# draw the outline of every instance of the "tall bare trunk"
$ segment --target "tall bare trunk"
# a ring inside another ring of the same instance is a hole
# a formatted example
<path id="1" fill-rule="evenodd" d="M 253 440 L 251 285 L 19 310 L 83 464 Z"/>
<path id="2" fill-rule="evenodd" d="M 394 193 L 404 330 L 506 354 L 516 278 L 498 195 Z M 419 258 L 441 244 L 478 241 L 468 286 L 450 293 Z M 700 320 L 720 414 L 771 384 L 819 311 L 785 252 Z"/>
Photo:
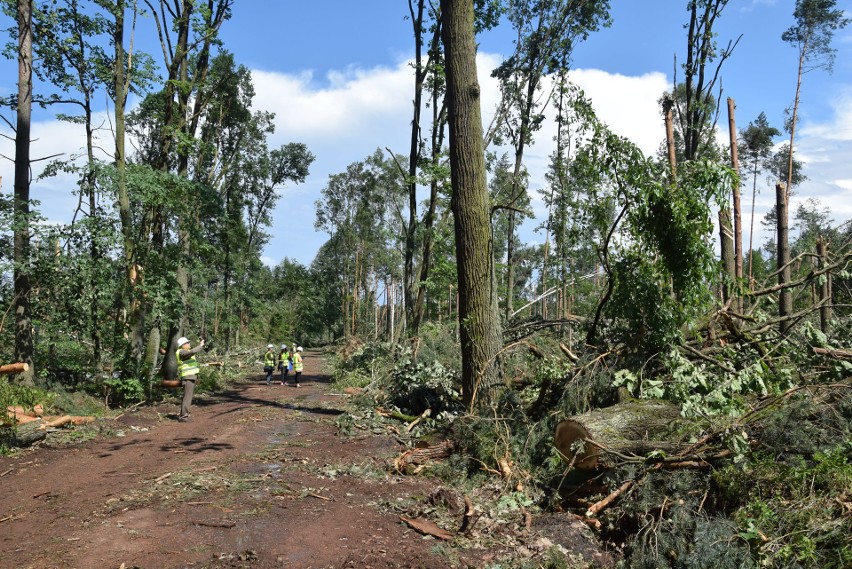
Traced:
<path id="1" fill-rule="evenodd" d="M 789 283 L 791 278 L 790 253 L 788 234 L 788 205 L 787 200 L 788 194 L 787 185 L 779 182 L 776 187 L 777 223 L 777 254 L 778 284 L 784 287 Z M 788 318 L 792 315 L 792 294 L 789 288 L 783 288 L 779 292 L 779 300 L 778 304 L 779 314 L 779 330 L 782 335 L 787 333 L 792 325 Z"/>
<path id="2" fill-rule="evenodd" d="M 415 79 L 413 103 L 413 114 L 411 126 L 407 185 L 408 189 L 408 222 L 405 235 L 403 278 L 403 289 L 409 333 L 416 334 L 414 312 L 415 305 L 414 262 L 415 236 L 418 223 L 417 204 L 417 185 L 416 176 L 421 153 L 421 146 L 420 142 L 421 128 L 422 97 L 426 72 L 423 62 L 423 40 L 422 31 L 425 0 L 417 0 L 416 7 L 409 1 L 409 9 L 415 41 L 415 52 L 414 69 Z"/>
<path id="3" fill-rule="evenodd" d="M 13 254 L 15 263 L 13 274 L 14 283 L 15 337 L 15 361 L 28 364 L 28 370 L 19 374 L 19 382 L 32 386 L 34 379 L 34 344 L 30 297 L 31 292 L 30 269 L 30 148 L 32 93 L 32 0 L 18 0 L 17 7 L 18 37 L 18 80 L 17 117 L 15 143 L 14 215 L 14 235 Z"/>
<path id="4" fill-rule="evenodd" d="M 827 335 L 830 331 L 830 323 L 832 316 L 831 297 L 832 299 L 831 284 L 831 273 L 825 273 L 819 285 L 820 316 L 821 331 Z M 816 248 L 819 265 L 819 269 L 824 270 L 828 263 L 828 244 L 824 237 L 820 236 L 817 241 Z"/>
<path id="5" fill-rule="evenodd" d="M 737 279 L 743 279 L 743 251 L 742 244 L 743 238 L 740 187 L 741 186 L 739 178 L 740 170 L 738 151 L 737 135 L 735 119 L 735 111 L 736 105 L 732 98 L 727 99 L 729 122 L 730 150 L 731 156 L 731 165 L 737 175 L 737 179 L 733 189 L 734 238 L 736 270 L 736 275 Z"/>
<path id="6" fill-rule="evenodd" d="M 756 184 L 757 180 L 757 169 L 755 168 L 753 175 L 753 184 L 752 199 L 750 225 L 749 246 L 748 275 L 749 289 L 753 291 L 753 237 L 754 229 L 755 209 L 757 188 Z"/>
<path id="7" fill-rule="evenodd" d="M 664 116 L 666 137 L 667 153 L 669 163 L 670 175 L 670 179 L 672 184 L 676 183 L 677 160 L 676 155 L 676 149 L 674 137 L 674 131 L 672 107 L 673 107 L 673 99 L 666 98 L 663 103 Z"/>
<path id="8" fill-rule="evenodd" d="M 450 160 L 453 193 L 451 203 L 454 216 L 459 286 L 459 322 L 462 362 L 462 398 L 467 407 L 486 407 L 492 402 L 501 380 L 498 355 L 501 344 L 501 330 L 495 285 L 489 197 L 486 179 L 480 100 L 481 89 L 477 77 L 473 1 L 469 0 L 441 0 L 446 61 Z"/>
<path id="9" fill-rule="evenodd" d="M 718 215 L 720 236 L 721 260 L 723 269 L 728 282 L 722 283 L 722 298 L 727 303 L 731 298 L 731 286 L 736 278 L 736 267 L 734 243 L 730 209 L 727 204 L 723 204 L 720 208 Z"/>

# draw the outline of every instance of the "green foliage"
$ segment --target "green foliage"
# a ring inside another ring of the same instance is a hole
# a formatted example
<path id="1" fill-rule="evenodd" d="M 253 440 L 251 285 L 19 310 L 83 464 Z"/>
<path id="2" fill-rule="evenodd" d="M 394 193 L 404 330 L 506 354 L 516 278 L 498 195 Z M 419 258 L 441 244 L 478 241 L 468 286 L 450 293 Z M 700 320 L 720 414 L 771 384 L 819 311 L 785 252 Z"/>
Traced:
<path id="1" fill-rule="evenodd" d="M 818 68 L 832 69 L 836 51 L 831 45 L 833 38 L 834 32 L 847 26 L 850 21 L 843 10 L 836 7 L 836 0 L 797 0 L 793 16 L 797 22 L 782 34 L 782 39 L 797 49 L 805 67 L 799 73 Z"/>
<path id="2" fill-rule="evenodd" d="M 456 414 L 461 411 L 460 390 L 460 377 L 458 371 L 447 368 L 439 362 L 435 361 L 427 363 L 414 361 L 410 349 L 404 349 L 396 357 L 387 388 L 389 401 L 399 408 L 413 415 L 420 415 L 429 408 L 433 417 Z"/>
<path id="3" fill-rule="evenodd" d="M 852 562 L 852 545 L 848 538 L 852 533 L 852 518 L 848 514 L 852 492 L 852 447 L 848 443 L 822 452 L 816 452 L 811 460 L 799 455 L 789 455 L 780 463 L 771 456 L 760 458 L 746 467 L 729 467 L 714 475 L 714 480 L 725 507 L 731 511 L 732 518 L 739 526 L 738 537 L 749 544 L 752 554 L 761 567 L 843 568 Z"/>
<path id="4" fill-rule="evenodd" d="M 7 406 L 19 405 L 27 409 L 31 409 L 36 405 L 40 404 L 45 405 L 50 405 L 54 398 L 52 394 L 42 389 L 9 382 L 8 376 L 4 375 L 0 375 L 0 408 L 5 410 Z M 0 416 L 0 423 L 4 423 L 8 420 L 4 412 Z"/>
<path id="5" fill-rule="evenodd" d="M 54 386 L 51 390 L 51 407 L 56 410 L 57 414 L 63 414 L 89 416 L 103 416 L 107 414 L 108 410 L 101 399 L 88 394 L 73 390 Z"/>
<path id="6" fill-rule="evenodd" d="M 817 371 L 817 374 L 810 376 L 809 381 L 815 383 L 822 383 L 841 382 L 849 378 L 852 373 L 852 362 L 841 358 L 826 358 L 818 355 L 809 350 L 803 353 L 795 353 L 797 363 L 804 369 Z M 831 350 L 836 348 L 829 337 L 824 333 L 812 322 L 805 322 L 803 326 L 796 332 L 803 337 L 806 346 L 817 347 Z M 834 336 L 841 341 L 848 338 L 846 327 L 844 326 L 834 331 Z"/>
<path id="7" fill-rule="evenodd" d="M 569 174 L 586 195 L 581 207 L 586 213 L 587 234 L 596 237 L 603 267 L 609 279 L 609 289 L 600 301 L 586 341 L 596 341 L 606 316 L 610 342 L 621 342 L 648 356 L 682 341 L 684 327 L 705 311 L 712 301 L 709 284 L 715 279 L 718 267 L 709 238 L 713 228 L 711 206 L 722 202 L 737 178 L 730 169 L 710 161 L 691 161 L 680 169 L 676 186 L 670 183 L 668 172 L 659 164 L 648 159 L 632 143 L 613 134 L 592 115 L 586 112 L 584 125 L 590 133 L 570 164 Z"/>
<path id="8" fill-rule="evenodd" d="M 461 369 L 460 353 L 458 353 L 457 332 L 455 322 L 444 323 L 440 322 L 428 321 L 420 327 L 417 340 L 417 360 L 423 362 L 438 362 L 447 369 Z"/>
<path id="9" fill-rule="evenodd" d="M 339 358 L 334 362 L 333 379 L 335 383 L 339 380 L 344 380 L 348 376 L 353 375 L 367 378 L 369 382 L 386 377 L 393 363 L 392 345 L 381 342 L 374 342 L 361 345 L 345 358 Z"/>
<path id="10" fill-rule="evenodd" d="M 145 395 L 145 387 L 139 379 L 134 377 L 125 378 L 123 377 L 111 377 L 103 381 L 106 400 L 114 405 L 123 405 L 140 401 L 144 399 Z"/>

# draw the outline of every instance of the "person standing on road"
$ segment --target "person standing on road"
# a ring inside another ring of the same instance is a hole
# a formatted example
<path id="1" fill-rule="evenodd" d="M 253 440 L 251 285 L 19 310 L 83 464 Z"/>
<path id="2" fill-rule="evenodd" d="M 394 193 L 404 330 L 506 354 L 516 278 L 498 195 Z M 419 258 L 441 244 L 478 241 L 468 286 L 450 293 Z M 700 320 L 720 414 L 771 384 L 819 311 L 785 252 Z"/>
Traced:
<path id="1" fill-rule="evenodd" d="M 288 374 L 290 367 L 292 367 L 292 360 L 291 355 L 286 344 L 282 344 L 278 357 L 278 369 L 281 374 L 280 384 L 283 386 L 286 382 L 286 378 Z"/>
<path id="2" fill-rule="evenodd" d="M 292 356 L 293 360 L 294 380 L 294 386 L 298 388 L 301 387 L 300 382 L 300 377 L 302 373 L 303 369 L 303 361 L 301 353 L 302 353 L 303 349 L 301 346 L 297 346 L 294 351 Z"/>
<path id="3" fill-rule="evenodd" d="M 275 369 L 276 356 L 274 353 L 274 344 L 268 344 L 266 353 L 264 355 L 264 371 L 266 375 L 265 381 L 267 386 L 271 384 L 271 379 Z"/>
<path id="4" fill-rule="evenodd" d="M 176 352 L 176 356 L 178 368 L 178 375 L 184 387 L 184 393 L 182 401 L 180 413 L 178 419 L 181 422 L 187 422 L 190 418 L 190 409 L 195 388 L 200 368 L 197 360 L 195 354 L 202 350 L 205 344 L 203 337 L 195 348 L 191 348 L 190 342 L 187 337 L 182 337 L 177 340 L 178 348 Z"/>

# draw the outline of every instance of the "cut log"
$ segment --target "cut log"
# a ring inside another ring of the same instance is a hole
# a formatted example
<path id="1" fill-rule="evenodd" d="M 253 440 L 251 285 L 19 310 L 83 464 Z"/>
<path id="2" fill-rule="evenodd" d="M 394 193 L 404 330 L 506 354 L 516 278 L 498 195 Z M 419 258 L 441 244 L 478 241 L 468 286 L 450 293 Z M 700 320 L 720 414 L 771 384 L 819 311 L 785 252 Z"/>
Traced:
<path id="1" fill-rule="evenodd" d="M 680 418 L 680 411 L 677 406 L 663 401 L 631 400 L 613 406 L 570 417 L 558 423 L 555 432 L 554 444 L 564 459 L 575 468 L 581 469 L 610 468 L 618 462 L 620 456 L 642 456 L 654 451 L 676 452 L 681 445 L 663 440 L 663 436 L 672 429 L 673 422 Z"/>
<path id="2" fill-rule="evenodd" d="M 181 381 L 179 380 L 170 380 L 166 379 L 168 380 L 162 380 L 161 382 L 161 386 L 165 388 L 177 388 L 181 386 Z"/>
<path id="3" fill-rule="evenodd" d="M 10 414 L 10 416 L 15 415 L 22 416 L 39 417 L 43 415 L 43 405 L 38 404 L 33 407 L 29 409 L 19 405 L 9 406 L 8 405 L 7 410 Z"/>
<path id="4" fill-rule="evenodd" d="M 29 370 L 29 365 L 26 363 L 11 363 L 13 364 L 0 365 L 0 374 L 6 375 L 7 374 L 12 374 L 25 372 Z"/>
<path id="5" fill-rule="evenodd" d="M 86 425 L 95 421 L 95 416 L 71 416 L 71 423 L 76 426 Z"/>
<path id="6" fill-rule="evenodd" d="M 40 420 L 40 417 L 34 417 L 29 415 L 25 415 L 9 413 L 8 416 L 10 420 L 13 424 L 23 424 L 35 421 Z"/>
<path id="7" fill-rule="evenodd" d="M 73 417 L 69 415 L 62 415 L 64 416 L 50 417 L 46 417 L 44 423 L 39 427 L 42 429 L 53 428 L 62 426 L 71 423 L 73 419 Z"/>
<path id="8" fill-rule="evenodd" d="M 401 472 L 405 470 L 408 465 L 422 465 L 434 460 L 450 457 L 455 447 L 454 441 L 446 440 L 432 446 L 419 447 L 408 450 L 401 454 L 394 462 L 395 468 Z"/>

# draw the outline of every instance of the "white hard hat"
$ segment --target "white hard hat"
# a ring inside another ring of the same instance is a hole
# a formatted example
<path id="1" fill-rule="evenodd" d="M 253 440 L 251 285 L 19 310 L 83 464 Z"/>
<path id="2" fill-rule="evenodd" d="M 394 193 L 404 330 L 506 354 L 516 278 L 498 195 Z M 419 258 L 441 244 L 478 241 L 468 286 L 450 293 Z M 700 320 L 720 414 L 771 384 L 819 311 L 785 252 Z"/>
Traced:
<path id="1" fill-rule="evenodd" d="M 301 352 L 303 351 L 303 348 L 300 346 L 299 345 L 296 349 L 296 351 Z"/>
<path id="2" fill-rule="evenodd" d="M 272 344 L 268 344 L 267 348 L 270 349 L 274 348 L 274 345 Z"/>
<path id="3" fill-rule="evenodd" d="M 181 337 L 177 340 L 177 344 L 179 347 L 190 342 L 190 340 L 186 337 Z"/>
<path id="4" fill-rule="evenodd" d="M 285 344 L 281 344 L 281 349 L 287 349 L 287 345 Z"/>

